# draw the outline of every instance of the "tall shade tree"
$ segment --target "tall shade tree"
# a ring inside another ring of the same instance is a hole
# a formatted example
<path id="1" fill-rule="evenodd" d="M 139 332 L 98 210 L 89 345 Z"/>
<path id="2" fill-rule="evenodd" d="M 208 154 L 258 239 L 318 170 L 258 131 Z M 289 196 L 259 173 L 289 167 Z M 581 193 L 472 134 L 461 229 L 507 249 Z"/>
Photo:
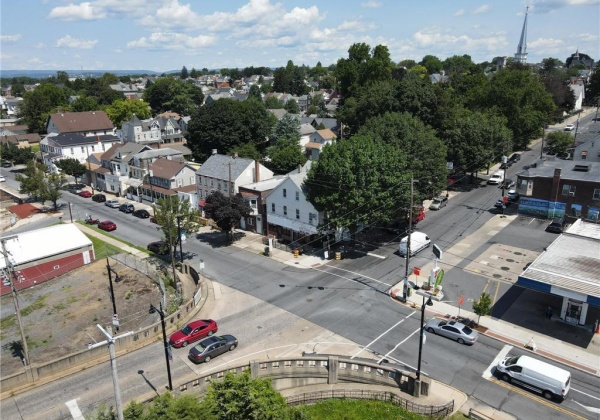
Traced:
<path id="1" fill-rule="evenodd" d="M 262 102 L 262 96 L 260 88 L 257 84 L 253 84 L 250 88 L 248 93 L 248 97 L 251 98 L 253 98 L 257 100 Z"/>
<path id="2" fill-rule="evenodd" d="M 508 126 L 512 132 L 516 149 L 521 150 L 526 148 L 530 140 L 541 133 L 541 129 L 548 123 L 556 107 L 550 94 L 545 88 L 541 80 L 528 70 L 521 70 L 503 69 L 496 73 L 490 83 L 490 88 L 487 100 L 493 113 L 498 113 L 506 118 Z"/>
<path id="3" fill-rule="evenodd" d="M 237 194 L 230 197 L 226 197 L 219 191 L 214 191 L 205 199 L 205 212 L 208 217 L 214 220 L 218 227 L 227 234 L 229 240 L 234 239 L 231 234 L 233 229 L 239 222 L 242 217 L 247 217 L 252 213 L 252 209 L 249 204 L 242 196 Z"/>
<path id="4" fill-rule="evenodd" d="M 275 125 L 270 140 L 271 146 L 266 150 L 270 160 L 264 164 L 276 173 L 287 173 L 299 165 L 303 165 L 307 159 L 303 154 L 300 144 L 300 120 L 289 114 L 285 114 Z"/>
<path id="5" fill-rule="evenodd" d="M 594 106 L 600 106 L 600 71 L 595 71 L 591 76 L 589 82 L 586 87 L 586 104 Z"/>
<path id="6" fill-rule="evenodd" d="M 113 102 L 111 105 L 105 108 L 106 113 L 110 120 L 116 127 L 120 127 L 124 121 L 129 121 L 134 114 L 141 119 L 145 119 L 151 117 L 151 111 L 148 103 L 142 100 L 133 99 L 135 100 L 122 99 Z"/>
<path id="7" fill-rule="evenodd" d="M 397 146 L 378 142 L 368 137 L 354 136 L 346 141 L 341 141 L 325 147 L 320 154 L 319 159 L 315 161 L 308 173 L 304 185 L 307 197 L 317 210 L 325 212 L 328 222 L 327 226 L 320 226 L 321 231 L 349 229 L 353 234 L 360 223 L 369 224 L 392 221 L 398 209 L 408 205 L 410 174 L 398 168 L 406 168 L 406 159 L 404 154 Z"/>
<path id="8" fill-rule="evenodd" d="M 29 195 L 40 198 L 41 202 L 52 201 L 55 212 L 58 208 L 57 200 L 62 196 L 61 189 L 67 182 L 67 178 L 62 174 L 50 174 L 46 176 L 45 171 L 47 167 L 42 164 L 31 161 L 29 161 L 23 174 L 17 174 L 15 178 L 20 182 L 20 193 Z"/>
<path id="9" fill-rule="evenodd" d="M 54 85 L 47 83 L 43 83 L 32 91 L 26 92 L 18 108 L 18 116 L 23 119 L 23 122 L 28 125 L 30 132 L 39 133 L 41 134 L 46 132 L 46 122 L 49 114 L 61 106 L 67 107 L 68 103 L 66 91 Z"/>
<path id="10" fill-rule="evenodd" d="M 79 162 L 79 160 L 74 158 L 67 158 L 56 161 L 56 166 L 61 169 L 64 174 L 74 177 L 76 181 L 85 174 L 86 174 L 87 170 L 86 166 Z"/>
<path id="11" fill-rule="evenodd" d="M 565 155 L 568 149 L 573 146 L 574 140 L 573 136 L 569 132 L 560 131 L 558 132 L 552 132 L 547 135 L 547 151 L 552 154 L 561 155 Z"/>
<path id="12" fill-rule="evenodd" d="M 399 172 L 412 174 L 413 178 L 419 180 L 415 185 L 415 202 L 419 202 L 437 194 L 446 187 L 447 172 L 446 165 L 446 144 L 436 136 L 435 131 L 416 118 L 407 113 L 388 113 L 371 119 L 359 130 L 358 135 L 371 138 L 378 144 L 388 144 L 402 151 L 405 156 L 406 166 L 395 168 Z"/>
<path id="13" fill-rule="evenodd" d="M 153 206 L 156 222 L 160 227 L 164 236 L 163 240 L 169 245 L 172 258 L 181 239 L 178 234 L 178 230 L 189 234 L 198 230 L 199 226 L 198 220 L 200 215 L 198 211 L 193 208 L 188 200 L 182 200 L 177 196 L 172 196 L 165 198 L 161 198 L 157 200 L 157 204 Z"/>
<path id="14" fill-rule="evenodd" d="M 546 89 L 551 95 L 554 103 L 556 107 L 552 117 L 552 122 L 561 122 L 565 115 L 573 111 L 576 102 L 574 93 L 564 81 L 564 79 L 559 72 L 543 73 L 540 78 Z"/>
<path id="15" fill-rule="evenodd" d="M 100 109 L 99 105 L 96 99 L 91 97 L 85 96 L 80 96 L 71 103 L 70 107 L 73 112 L 79 112 L 94 111 Z"/>
<path id="16" fill-rule="evenodd" d="M 443 64 L 441 60 L 437 57 L 432 55 L 425 55 L 419 64 L 427 69 L 427 73 L 430 74 L 439 73 L 443 68 Z"/>
<path id="17" fill-rule="evenodd" d="M 189 77 L 189 73 L 186 67 L 187 66 L 183 66 L 180 74 L 180 78 L 183 80 L 185 80 Z"/>
<path id="18" fill-rule="evenodd" d="M 166 111 L 171 111 L 176 112 L 182 115 L 191 115 L 193 111 L 199 108 L 205 99 L 201 89 L 197 87 L 192 83 L 188 83 L 182 80 L 178 80 L 168 77 L 161 77 L 149 86 L 144 91 L 143 99 L 149 104 L 154 114 L 157 114 Z"/>

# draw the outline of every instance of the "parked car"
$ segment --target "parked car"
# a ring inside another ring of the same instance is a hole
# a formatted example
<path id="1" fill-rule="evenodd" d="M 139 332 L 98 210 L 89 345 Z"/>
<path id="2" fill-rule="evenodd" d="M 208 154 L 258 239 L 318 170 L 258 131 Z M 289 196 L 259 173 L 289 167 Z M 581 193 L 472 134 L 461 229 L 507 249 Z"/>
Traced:
<path id="1" fill-rule="evenodd" d="M 139 210 L 134 210 L 132 214 L 133 216 L 144 219 L 150 217 L 150 215 L 148 211 L 144 209 L 137 209 Z"/>
<path id="2" fill-rule="evenodd" d="M 516 184 L 514 180 L 512 179 L 505 179 L 503 183 L 503 187 L 506 189 L 510 189 L 514 187 L 515 187 Z"/>
<path id="3" fill-rule="evenodd" d="M 92 197 L 92 193 L 91 192 L 86 190 L 81 190 L 83 191 L 79 192 L 79 196 L 86 198 L 88 198 Z"/>
<path id="4" fill-rule="evenodd" d="M 0 175 L 0 182 L 5 182 L 6 180 L 4 176 Z"/>
<path id="5" fill-rule="evenodd" d="M 151 252 L 161 255 L 166 255 L 169 251 L 167 243 L 162 241 L 158 241 L 147 244 L 147 249 Z"/>
<path id="6" fill-rule="evenodd" d="M 496 185 L 497 185 L 504 181 L 504 175 L 502 171 L 497 171 L 488 179 L 487 184 Z"/>
<path id="7" fill-rule="evenodd" d="M 98 224 L 98 228 L 107 231 L 113 231 L 117 229 L 117 227 L 115 223 L 109 220 L 107 220 L 99 223 Z"/>
<path id="8" fill-rule="evenodd" d="M 118 208 L 120 207 L 120 203 L 119 200 L 115 199 L 110 199 L 105 201 L 105 205 L 112 208 Z"/>
<path id="9" fill-rule="evenodd" d="M 84 184 L 69 184 L 68 187 L 68 191 L 73 194 L 78 194 L 82 191 L 85 186 Z"/>
<path id="10" fill-rule="evenodd" d="M 459 322 L 455 321 L 449 321 L 439 318 L 434 318 L 427 322 L 424 328 L 428 332 L 443 336 L 455 340 L 460 344 L 467 344 L 471 345 L 477 341 L 478 337 L 478 332 Z"/>
<path id="11" fill-rule="evenodd" d="M 12 167 L 12 163 L 9 161 L 2 161 L 0 165 L 2 167 L 7 168 Z"/>
<path id="12" fill-rule="evenodd" d="M 92 200 L 96 202 L 105 202 L 106 200 L 106 196 L 103 194 L 96 194 L 92 196 Z"/>
<path id="13" fill-rule="evenodd" d="M 507 207 L 511 205 L 511 203 L 512 202 L 508 201 L 508 196 L 506 202 L 505 202 L 503 198 L 500 198 L 495 202 L 494 207 L 498 209 L 502 209 L 503 206 Z"/>
<path id="14" fill-rule="evenodd" d="M 521 154 L 517 153 L 514 153 L 509 159 L 508 161 L 512 163 L 515 163 L 519 161 L 521 157 Z"/>
<path id="15" fill-rule="evenodd" d="M 449 199 L 445 196 L 439 196 L 434 198 L 430 206 L 429 207 L 430 210 L 439 210 L 447 205 Z"/>
<path id="16" fill-rule="evenodd" d="M 218 326 L 216 322 L 210 318 L 206 320 L 197 320 L 191 322 L 178 331 L 172 334 L 169 339 L 170 345 L 176 348 L 185 347 L 190 343 L 197 341 L 208 336 L 211 336 L 218 331 Z"/>
<path id="17" fill-rule="evenodd" d="M 567 124 L 564 129 L 564 131 L 573 131 L 575 128 L 575 124 Z"/>
<path id="18" fill-rule="evenodd" d="M 554 217 L 549 225 L 547 226 L 546 231 L 548 232 L 559 233 L 563 233 L 564 225 L 565 225 L 564 218 L 560 217 Z"/>
<path id="19" fill-rule="evenodd" d="M 238 346 L 238 341 L 233 335 L 224 335 L 222 336 L 214 336 L 205 339 L 189 350 L 188 358 L 194 363 L 208 362 L 213 358 L 228 351 L 232 351 Z"/>
<path id="20" fill-rule="evenodd" d="M 516 190 L 512 189 L 508 191 L 507 196 L 508 200 L 511 201 L 515 202 L 519 200 L 520 196 L 520 195 Z"/>
<path id="21" fill-rule="evenodd" d="M 126 213 L 131 213 L 135 211 L 135 209 L 133 205 L 129 203 L 124 203 L 119 206 L 119 211 Z"/>

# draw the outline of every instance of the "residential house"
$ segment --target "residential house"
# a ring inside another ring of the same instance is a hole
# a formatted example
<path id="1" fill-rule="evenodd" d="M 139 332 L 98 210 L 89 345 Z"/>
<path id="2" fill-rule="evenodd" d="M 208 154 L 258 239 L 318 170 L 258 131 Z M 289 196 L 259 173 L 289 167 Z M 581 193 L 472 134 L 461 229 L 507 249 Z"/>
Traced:
<path id="1" fill-rule="evenodd" d="M 149 163 L 146 172 L 145 167 L 135 167 L 132 171 L 132 175 L 136 173 L 138 177 L 132 177 L 132 180 L 138 180 L 142 182 L 138 183 L 132 184 L 128 190 L 128 198 L 136 200 L 140 202 L 143 200 L 154 202 L 159 199 L 179 195 L 179 191 L 183 192 L 185 196 L 196 193 L 195 178 L 195 169 L 183 160 L 171 159 L 170 156 L 161 156 Z M 138 159 L 138 155 L 134 157 L 134 161 L 142 163 L 145 159 Z M 139 155 L 148 154 L 150 152 L 144 152 Z"/>
<path id="2" fill-rule="evenodd" d="M 324 215 L 316 210 L 312 203 L 307 200 L 306 193 L 303 185 L 310 163 L 296 171 L 290 173 L 266 196 L 266 212 L 267 234 L 275 236 L 279 241 L 290 242 L 297 242 L 303 244 L 314 244 L 318 241 L 317 247 L 321 245 L 320 236 L 317 227 L 324 222 Z"/>
<path id="3" fill-rule="evenodd" d="M 585 87 L 582 81 L 573 80 L 568 86 L 573 94 L 575 99 L 575 103 L 572 111 L 580 111 L 582 108 L 583 102 L 585 98 Z"/>
<path id="4" fill-rule="evenodd" d="M 100 190 L 116 194 L 118 196 L 122 195 L 129 188 L 130 172 L 130 162 L 134 156 L 142 152 L 152 150 L 149 146 L 135 143 L 126 143 L 124 144 L 119 144 L 108 150 L 101 156 L 101 168 L 95 171 L 97 187 Z"/>
<path id="5" fill-rule="evenodd" d="M 311 160 L 317 159 L 321 151 L 326 145 L 331 144 L 338 138 L 330 129 L 323 129 L 321 130 L 317 130 L 312 134 L 310 136 L 309 141 L 305 146 L 306 152 Z"/>
<path id="6" fill-rule="evenodd" d="M 40 144 L 40 137 L 38 133 L 20 134 L 7 134 L 11 132 L 3 129 L 0 135 L 0 143 L 4 145 L 5 144 L 15 144 L 19 148 L 26 148 L 31 147 L 35 144 Z"/>
<path id="7" fill-rule="evenodd" d="M 311 136 L 316 132 L 316 130 L 311 124 L 307 123 L 302 123 L 300 126 L 300 143 L 302 150 L 303 153 L 306 153 L 306 146 L 310 141 Z"/>
<path id="8" fill-rule="evenodd" d="M 248 203 L 252 209 L 252 213 L 248 217 L 241 221 L 241 228 L 258 233 L 262 235 L 266 235 L 267 229 L 266 219 L 267 209 L 267 203 L 266 199 L 270 192 L 282 182 L 287 177 L 283 175 L 279 175 L 268 179 L 240 186 L 239 191 L 241 195 Z"/>
<path id="9" fill-rule="evenodd" d="M 90 155 L 96 152 L 103 152 L 110 149 L 114 144 L 120 144 L 120 140 L 115 135 L 106 135 L 86 136 L 83 134 L 75 132 L 70 133 L 50 134 L 40 141 L 40 147 L 43 163 L 48 166 L 50 170 L 56 173 L 59 171 L 56 162 L 61 159 L 70 158 L 76 159 L 81 163 L 87 166 L 87 160 Z M 92 183 L 92 176 L 88 173 L 88 182 Z"/>
<path id="10" fill-rule="evenodd" d="M 597 136 L 594 138 L 586 141 L 576 146 L 573 153 L 573 160 L 579 163 L 588 162 L 600 162 L 600 136 Z"/>
<path id="11" fill-rule="evenodd" d="M 206 197 L 214 191 L 220 191 L 226 196 L 237 194 L 241 185 L 245 185 L 260 181 L 262 179 L 268 179 L 273 177 L 273 172 L 258 162 L 251 159 L 241 158 L 233 156 L 220 155 L 215 151 L 196 172 L 196 182 L 198 194 L 199 207 L 203 209 Z"/>
<path id="12" fill-rule="evenodd" d="M 114 126 L 104 111 L 69 112 L 65 111 L 58 113 L 50 114 L 46 124 L 46 130 L 48 134 L 57 133 L 55 134 L 75 133 L 79 133 L 85 136 L 114 135 L 115 131 Z"/>
<path id="13" fill-rule="evenodd" d="M 117 84 L 113 84 L 109 85 L 111 89 L 122 93 L 125 98 L 130 100 L 137 99 L 141 99 L 142 94 L 144 89 L 144 85 L 137 84 L 133 83 L 125 83 L 121 82 Z"/>
<path id="14" fill-rule="evenodd" d="M 123 123 L 121 129 L 118 133 L 123 142 L 131 142 L 149 145 L 156 148 L 160 147 L 160 144 L 183 143 L 185 140 L 180 126 L 175 117 L 171 116 L 160 116 L 145 120 L 141 120 L 134 114 L 130 120 Z"/>
<path id="15" fill-rule="evenodd" d="M 18 112 L 17 113 L 17 109 L 20 103 L 23 99 L 24 98 L 18 97 L 14 98 L 3 98 L 0 102 L 2 106 L 2 110 L 5 111 L 6 115 L 9 116 L 16 116 Z"/>
<path id="16" fill-rule="evenodd" d="M 519 203 L 518 214 L 545 218 L 562 217 L 571 222 L 579 218 L 598 223 L 600 211 L 600 163 L 596 162 L 557 160 L 545 160 L 534 168 L 530 168 L 517 174 L 517 191 L 521 196 Z"/>

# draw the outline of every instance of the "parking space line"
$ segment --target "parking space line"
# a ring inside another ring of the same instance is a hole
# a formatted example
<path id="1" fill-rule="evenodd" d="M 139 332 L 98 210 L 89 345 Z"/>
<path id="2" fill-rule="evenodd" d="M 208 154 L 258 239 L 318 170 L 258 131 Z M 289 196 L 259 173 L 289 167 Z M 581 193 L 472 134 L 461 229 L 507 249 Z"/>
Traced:
<path id="1" fill-rule="evenodd" d="M 421 330 L 421 328 L 417 328 L 416 330 L 409 335 L 402 341 L 400 342 L 391 350 L 378 361 L 378 363 L 380 363 L 399 347 L 401 345 L 407 341 L 408 339 Z"/>
<path id="2" fill-rule="evenodd" d="M 509 345 L 505 345 L 500 351 L 495 358 L 486 369 L 482 374 L 482 377 L 487 380 L 488 380 L 493 376 L 492 373 L 492 369 L 497 365 L 499 361 L 506 357 L 507 354 L 512 350 L 513 346 Z"/>
<path id="3" fill-rule="evenodd" d="M 381 334 L 371 342 L 351 357 L 351 359 L 353 359 L 365 350 L 366 350 L 377 341 L 382 337 L 393 329 L 397 326 L 416 313 L 416 311 L 413 311 L 403 319 L 402 319 L 387 330 Z"/>

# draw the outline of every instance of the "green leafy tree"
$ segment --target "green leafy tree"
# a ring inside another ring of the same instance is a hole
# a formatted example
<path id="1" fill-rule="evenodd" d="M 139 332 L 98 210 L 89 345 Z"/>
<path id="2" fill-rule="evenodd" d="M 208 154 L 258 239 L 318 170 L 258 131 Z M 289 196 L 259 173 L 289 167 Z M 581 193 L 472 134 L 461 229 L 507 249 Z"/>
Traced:
<path id="1" fill-rule="evenodd" d="M 417 65 L 416 61 L 411 59 L 407 59 L 400 61 L 398 64 L 398 66 L 403 67 L 407 69 L 409 69 Z"/>
<path id="2" fill-rule="evenodd" d="M 564 79 L 559 72 L 553 72 L 551 73 L 545 73 L 540 77 L 546 89 L 551 95 L 555 105 L 555 109 L 552 120 L 556 122 L 562 121 L 564 115 L 572 112 L 575 106 L 575 95 L 568 85 L 564 83 Z"/>
<path id="3" fill-rule="evenodd" d="M 129 121 L 134 114 L 141 119 L 145 119 L 151 117 L 151 111 L 148 104 L 142 100 L 135 100 L 122 99 L 115 101 L 109 106 L 105 108 L 105 112 L 111 121 L 115 126 L 120 127 L 124 121 Z"/>
<path id="4" fill-rule="evenodd" d="M 1 146 L 1 154 L 2 160 L 11 162 L 14 164 L 25 164 L 30 161 L 34 159 L 35 155 L 33 152 L 31 147 L 19 148 L 16 144 L 12 143 L 3 143 Z"/>
<path id="5" fill-rule="evenodd" d="M 586 87 L 586 104 L 594 106 L 600 106 L 600 71 L 595 71 L 591 76 L 588 83 Z"/>
<path id="6" fill-rule="evenodd" d="M 30 132 L 44 134 L 46 130 L 46 123 L 48 116 L 60 106 L 67 108 L 68 104 L 66 91 L 52 84 L 47 83 L 43 83 L 32 91 L 26 92 L 18 108 L 18 115 L 29 128 Z"/>
<path id="7" fill-rule="evenodd" d="M 284 104 L 278 99 L 274 96 L 269 96 L 269 97 L 265 99 L 264 104 L 266 109 L 282 109 L 284 108 Z"/>
<path id="8" fill-rule="evenodd" d="M 252 210 L 249 204 L 242 196 L 237 194 L 230 197 L 226 197 L 219 191 L 214 191 L 205 199 L 205 212 L 208 217 L 214 220 L 217 225 L 222 231 L 226 233 L 230 241 L 234 238 L 231 234 L 233 229 L 239 222 L 242 217 L 247 217 L 251 214 Z"/>
<path id="9" fill-rule="evenodd" d="M 458 75 L 468 73 L 472 74 L 477 73 L 482 71 L 478 67 L 472 60 L 470 56 L 465 54 L 461 56 L 456 55 L 446 58 L 443 62 L 443 68 L 448 75 L 452 78 Z"/>
<path id="10" fill-rule="evenodd" d="M 261 102 L 262 102 L 262 96 L 259 85 L 254 84 L 249 88 L 248 98 L 253 98 Z"/>
<path id="11" fill-rule="evenodd" d="M 202 73 L 198 72 L 195 68 L 192 68 L 189 74 L 189 78 L 190 77 L 194 79 L 198 78 L 201 74 Z"/>
<path id="12" fill-rule="evenodd" d="M 407 74 L 414 75 L 415 75 L 420 78 L 423 79 L 427 76 L 428 72 L 428 70 L 425 66 L 417 64 L 407 71 Z"/>
<path id="13" fill-rule="evenodd" d="M 52 202 L 54 208 L 54 212 L 58 210 L 58 200 L 62 195 L 61 189 L 67 184 L 67 178 L 62 174 L 51 173 L 47 177 L 44 184 L 40 195 L 43 200 Z"/>
<path id="14" fill-rule="evenodd" d="M 546 138 L 546 149 L 548 153 L 560 155 L 564 155 L 570 147 L 572 147 L 574 143 L 574 138 L 569 132 L 559 131 L 557 132 L 553 132 L 548 134 Z"/>
<path id="15" fill-rule="evenodd" d="M 477 323 L 479 324 L 481 316 L 486 316 L 491 313 L 492 303 L 490 295 L 484 292 L 481 295 L 480 299 L 473 302 L 473 311 L 478 315 L 478 319 Z"/>
<path id="16" fill-rule="evenodd" d="M 229 151 L 229 155 L 233 156 L 236 152 L 240 158 L 246 158 L 258 161 L 261 161 L 263 157 L 261 153 L 257 149 L 255 144 L 251 142 L 245 143 L 234 147 Z"/>
<path id="17" fill-rule="evenodd" d="M 407 166 L 405 154 L 396 146 L 378 142 L 368 137 L 354 136 L 347 140 L 338 142 L 324 148 L 310 170 L 304 183 L 307 193 L 307 197 L 317 210 L 325 212 L 329 223 L 328 228 L 342 229 L 347 227 L 353 234 L 360 222 L 368 225 L 392 220 L 398 207 L 407 207 L 409 194 L 410 174 L 401 170 Z"/>
<path id="18" fill-rule="evenodd" d="M 156 114 L 167 111 L 171 111 L 176 112 L 182 115 L 190 115 L 201 106 L 204 100 L 204 95 L 201 89 L 191 83 L 188 83 L 182 80 L 178 80 L 168 77 L 161 77 L 145 89 L 143 99 L 150 105 L 152 112 Z"/>
<path id="19" fill-rule="evenodd" d="M 178 196 L 170 196 L 166 198 L 159 198 L 153 208 L 154 214 L 156 218 L 156 222 L 160 227 L 164 236 L 163 240 L 169 245 L 172 264 L 175 263 L 174 255 L 181 239 L 178 232 L 185 232 L 189 234 L 198 230 L 199 226 L 199 212 L 193 208 L 188 200 L 180 200 Z"/>
<path id="20" fill-rule="evenodd" d="M 285 400 L 272 386 L 270 379 L 252 379 L 248 369 L 243 372 L 235 375 L 228 371 L 222 380 L 212 382 L 207 394 L 201 405 L 217 419 L 222 420 L 254 419 L 269 420 L 283 420 L 290 419 L 292 410 L 287 407 Z"/>
<path id="21" fill-rule="evenodd" d="M 289 113 L 294 114 L 298 114 L 299 112 L 299 107 L 297 101 L 293 99 L 290 99 L 285 106 L 286 111 Z"/>
<path id="22" fill-rule="evenodd" d="M 94 111 L 100 109 L 98 102 L 95 98 L 83 95 L 73 101 L 70 106 L 71 110 L 75 112 L 79 112 Z"/>
<path id="23" fill-rule="evenodd" d="M 23 174 L 17 174 L 15 178 L 20 182 L 20 193 L 29 195 L 40 198 L 42 202 L 49 201 L 53 202 L 54 211 L 57 211 L 58 207 L 57 201 L 62 195 L 61 190 L 67 183 L 66 177 L 62 174 L 49 174 L 47 177 L 45 173 L 46 166 L 42 164 L 31 161 L 29 161 Z"/>
<path id="24" fill-rule="evenodd" d="M 288 173 L 299 165 L 305 165 L 307 158 L 303 153 L 300 144 L 296 145 L 288 144 L 290 145 L 277 146 L 273 146 L 268 149 L 268 153 L 270 161 L 265 163 L 268 167 L 276 173 L 281 174 Z"/>
<path id="25" fill-rule="evenodd" d="M 189 77 L 189 73 L 186 67 L 187 66 L 183 66 L 180 74 L 180 78 L 183 80 L 185 80 Z"/>
<path id="26" fill-rule="evenodd" d="M 76 181 L 85 174 L 86 174 L 87 170 L 86 166 L 79 162 L 79 160 L 74 158 L 67 158 L 59 160 L 55 163 L 57 167 L 61 169 L 64 174 L 74 177 Z"/>
<path id="27" fill-rule="evenodd" d="M 557 71 L 563 67 L 564 63 L 560 60 L 556 58 L 549 57 L 542 60 L 542 72 L 545 73 L 553 73 Z"/>
<path id="28" fill-rule="evenodd" d="M 432 55 L 425 55 L 419 64 L 427 69 L 427 73 L 430 74 L 439 73 L 443 68 L 443 64 L 441 60 L 437 57 Z"/>

